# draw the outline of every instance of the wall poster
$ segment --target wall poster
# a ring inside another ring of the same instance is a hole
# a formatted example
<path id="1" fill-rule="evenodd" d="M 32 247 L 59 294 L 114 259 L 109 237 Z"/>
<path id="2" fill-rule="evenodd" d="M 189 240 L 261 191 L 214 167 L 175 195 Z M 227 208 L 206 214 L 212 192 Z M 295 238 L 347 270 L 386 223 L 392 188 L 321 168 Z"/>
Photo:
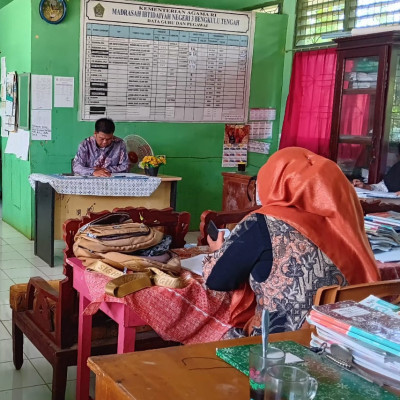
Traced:
<path id="1" fill-rule="evenodd" d="M 81 2 L 81 46 L 80 115 L 82 120 L 95 120 L 101 117 L 109 117 L 117 121 L 222 122 L 247 122 L 254 25 L 252 12 L 235 12 L 127 1 L 112 1 L 86 0 Z"/>
<path id="2" fill-rule="evenodd" d="M 243 162 L 247 164 L 247 156 L 249 137 L 250 125 L 240 125 L 226 124 L 225 129 L 223 150 L 222 161 L 222 167 L 237 167 L 239 163 Z"/>

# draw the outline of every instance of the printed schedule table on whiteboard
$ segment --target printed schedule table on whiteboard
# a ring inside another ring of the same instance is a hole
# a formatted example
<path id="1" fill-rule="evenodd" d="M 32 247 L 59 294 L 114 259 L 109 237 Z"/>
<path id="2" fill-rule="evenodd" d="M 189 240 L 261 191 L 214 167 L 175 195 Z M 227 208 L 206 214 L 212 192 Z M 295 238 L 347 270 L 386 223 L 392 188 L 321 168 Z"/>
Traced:
<path id="1" fill-rule="evenodd" d="M 223 122 L 242 122 L 247 121 L 254 24 L 252 14 L 247 12 L 227 12 L 189 7 L 119 1 L 82 0 L 80 111 L 82 120 L 96 120 L 102 117 L 109 117 L 117 121 Z"/>

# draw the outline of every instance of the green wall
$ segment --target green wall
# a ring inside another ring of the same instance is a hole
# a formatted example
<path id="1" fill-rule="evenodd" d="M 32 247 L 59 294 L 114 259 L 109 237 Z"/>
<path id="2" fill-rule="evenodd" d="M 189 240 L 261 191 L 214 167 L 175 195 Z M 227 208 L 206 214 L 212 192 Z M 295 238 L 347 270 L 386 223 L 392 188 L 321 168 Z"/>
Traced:
<path id="1" fill-rule="evenodd" d="M 9 223 L 28 237 L 31 237 L 32 218 L 31 218 L 33 206 L 32 195 L 31 189 L 28 182 L 28 177 L 30 173 L 30 165 L 29 161 L 23 161 L 10 154 L 4 154 L 7 139 L 1 137 L 2 157 L 2 172 L 3 220 Z M 7 72 L 30 72 L 31 64 L 31 44 L 30 40 L 31 32 L 31 2 L 28 0 L 15 0 L 3 6 L 0 11 L 0 56 L 5 56 L 7 64 Z"/>
<path id="2" fill-rule="evenodd" d="M 181 176 L 183 179 L 178 185 L 177 209 L 189 211 L 191 215 L 191 229 L 198 229 L 200 213 L 206 209 L 221 209 L 222 197 L 222 171 L 234 171 L 234 168 L 221 168 L 221 159 L 224 130 L 224 124 L 150 123 L 133 123 L 121 122 L 116 124 L 116 135 L 122 137 L 133 133 L 141 135 L 150 143 L 155 153 L 167 155 L 167 165 L 162 168 L 162 173 Z M 49 74 L 55 76 L 73 76 L 75 80 L 75 105 L 74 109 L 54 108 L 52 114 L 52 141 L 35 141 L 31 143 L 30 154 L 31 172 L 50 173 L 58 173 L 70 171 L 70 162 L 76 151 L 79 142 L 93 132 L 94 122 L 78 122 L 80 1 L 69 1 L 66 19 L 60 25 L 50 25 L 41 20 L 38 11 L 39 0 L 33 0 L 31 10 L 31 70 L 33 74 Z M 250 107 L 277 107 L 277 120 L 274 126 L 274 137 L 272 142 L 271 151 L 276 151 L 278 141 L 282 85 L 282 74 L 284 63 L 287 16 L 279 15 L 257 14 L 251 84 Z M 165 3 L 225 9 L 238 9 L 250 7 L 255 4 L 251 1 L 227 0 L 197 2 L 180 0 Z M 31 227 L 34 221 L 31 209 L 9 210 L 10 202 L 4 202 L 3 213 L 9 215 L 8 221 L 29 237 L 32 233 L 21 227 L 18 221 L 23 218 Z M 248 171 L 255 173 L 268 157 L 259 154 L 249 153 L 249 162 Z M 33 193 L 27 181 L 30 163 L 26 163 L 29 167 L 24 175 L 18 166 L 23 176 L 21 185 L 30 202 Z M 15 0 L 0 11 L 0 19 L 7 9 L 29 1 Z M 4 182 L 4 192 L 8 189 L 12 182 Z M 16 66 L 18 72 L 24 72 L 29 69 Z M 0 35 L 2 43 L 3 27 L 0 23 Z"/>

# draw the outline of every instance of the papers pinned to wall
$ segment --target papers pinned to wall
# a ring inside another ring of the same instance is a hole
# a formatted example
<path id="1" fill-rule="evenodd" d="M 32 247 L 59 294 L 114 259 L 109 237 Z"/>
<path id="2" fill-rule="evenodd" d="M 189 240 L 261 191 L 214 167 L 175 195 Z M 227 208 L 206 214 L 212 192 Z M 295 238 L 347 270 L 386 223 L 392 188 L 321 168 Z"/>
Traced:
<path id="1" fill-rule="evenodd" d="M 8 138 L 6 146 L 4 152 L 8 154 L 15 154 L 17 158 L 27 161 L 28 160 L 29 144 L 29 132 L 21 129 L 20 129 L 15 132 L 11 133 Z"/>
<path id="2" fill-rule="evenodd" d="M 259 141 L 251 140 L 249 142 L 249 152 L 252 152 L 265 154 L 269 154 L 270 148 L 270 143 L 263 142 Z"/>
<path id="3" fill-rule="evenodd" d="M 276 108 L 254 108 L 250 110 L 250 133 L 249 152 L 253 152 L 265 154 L 269 154 L 270 148 L 270 143 L 255 140 L 258 139 L 271 139 L 273 132 L 273 122 L 276 118 Z"/>
<path id="4" fill-rule="evenodd" d="M 0 101 L 0 110 L 1 128 L 1 137 L 8 137 L 8 132 L 9 131 L 5 130 L 5 101 Z"/>
<path id="5" fill-rule="evenodd" d="M 5 128 L 5 111 L 6 105 L 5 101 L 6 95 L 6 59 L 5 57 L 1 57 L 0 62 L 0 108 L 1 130 L 1 137 L 8 137 L 8 132 Z"/>
<path id="6" fill-rule="evenodd" d="M 6 97 L 5 93 L 6 85 L 6 59 L 5 57 L 1 57 L 0 64 L 0 82 L 1 88 L 0 97 L 0 101 L 5 101 L 5 97 Z"/>
<path id="7" fill-rule="evenodd" d="M 257 122 L 251 122 L 250 125 L 250 139 L 267 139 L 272 137 L 272 129 L 273 125 L 272 121 L 259 121 Z"/>
<path id="8" fill-rule="evenodd" d="M 31 75 L 31 88 L 32 92 L 31 99 L 32 110 L 42 109 L 46 109 L 48 110 L 52 108 L 52 75 Z"/>
<path id="9" fill-rule="evenodd" d="M 74 77 L 64 77 L 54 76 L 54 107 L 73 108 L 74 104 Z"/>
<path id="10" fill-rule="evenodd" d="M 31 99 L 32 103 L 31 130 L 31 136 L 32 140 L 51 140 L 52 103 L 52 75 L 32 75 L 31 80 L 31 86 L 32 92 Z"/>
<path id="11" fill-rule="evenodd" d="M 222 167 L 237 167 L 238 162 L 243 162 L 247 163 L 247 151 L 249 138 L 250 126 L 248 125 L 236 125 L 226 124 L 225 129 L 223 151 L 222 163 Z"/>
<path id="12" fill-rule="evenodd" d="M 276 119 L 276 109 L 274 108 L 252 108 L 250 111 L 250 120 L 253 121 L 260 121 L 267 120 L 272 121 Z"/>
<path id="13" fill-rule="evenodd" d="M 14 72 L 9 72 L 6 76 L 5 101 L 4 124 L 4 129 L 10 132 L 14 132 L 17 130 L 16 119 L 17 89 L 17 74 Z"/>
<path id="14" fill-rule="evenodd" d="M 51 110 L 32 110 L 31 132 L 32 140 L 51 140 Z"/>

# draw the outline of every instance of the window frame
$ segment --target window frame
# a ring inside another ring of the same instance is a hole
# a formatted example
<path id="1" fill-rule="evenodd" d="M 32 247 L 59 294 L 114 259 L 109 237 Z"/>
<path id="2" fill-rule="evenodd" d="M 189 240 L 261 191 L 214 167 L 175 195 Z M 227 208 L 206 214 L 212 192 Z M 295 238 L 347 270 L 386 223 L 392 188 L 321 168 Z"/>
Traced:
<path id="1" fill-rule="evenodd" d="M 357 7 L 364 8 L 365 8 L 365 5 L 357 5 L 357 0 L 344 0 L 343 19 L 337 19 L 331 22 L 342 21 L 343 25 L 343 30 L 324 33 L 317 33 L 304 37 L 301 41 L 313 40 L 312 43 L 303 44 L 298 44 L 300 39 L 298 39 L 299 34 L 298 30 L 299 28 L 298 24 L 299 20 L 299 10 L 306 11 L 312 7 L 320 7 L 321 9 L 329 3 L 335 3 L 335 1 L 329 0 L 325 0 L 326 3 L 323 3 L 307 6 L 308 0 L 297 0 L 296 9 L 296 13 L 294 35 L 294 49 L 298 50 L 316 47 L 329 47 L 335 44 L 332 41 L 335 37 L 346 36 L 350 35 L 351 30 L 357 26 L 357 17 L 356 13 Z M 388 26 L 400 24 L 400 22 L 394 22 L 378 25 L 371 25 L 374 26 Z M 384 6 L 390 6 L 391 1 L 394 5 L 399 0 L 386 0 Z M 372 14 L 375 16 L 379 16 L 386 13 L 381 10 L 380 9 L 381 13 Z M 327 37 L 322 38 L 323 34 Z M 352 17 L 351 13 L 355 13 Z M 308 26 L 312 26 L 315 24 L 311 24 Z M 372 7 L 375 4 L 371 4 Z M 340 4 L 339 1 L 336 3 Z M 354 8 L 355 3 L 356 7 Z"/>

